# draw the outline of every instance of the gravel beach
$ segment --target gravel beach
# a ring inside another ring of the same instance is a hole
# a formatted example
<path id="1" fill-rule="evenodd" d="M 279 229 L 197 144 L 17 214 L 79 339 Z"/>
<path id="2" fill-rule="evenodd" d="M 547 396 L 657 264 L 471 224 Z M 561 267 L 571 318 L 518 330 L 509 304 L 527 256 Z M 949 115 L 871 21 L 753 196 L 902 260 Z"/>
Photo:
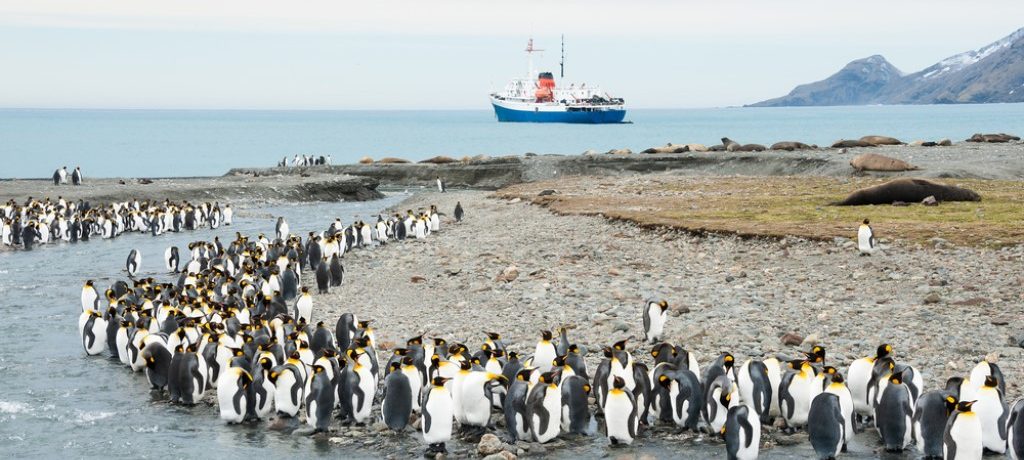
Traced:
<path id="1" fill-rule="evenodd" d="M 485 330 L 500 331 L 511 349 L 531 355 L 541 329 L 569 326 L 569 339 L 589 349 L 588 366 L 595 368 L 600 347 L 628 337 L 633 355 L 648 361 L 649 346 L 643 344 L 640 307 L 646 297 L 661 296 L 672 306 L 665 337 L 696 353 L 703 366 L 724 350 L 732 352 L 739 361 L 781 352 L 791 355 L 815 342 L 827 348 L 829 362 L 844 371 L 851 360 L 870 354 L 882 342 L 894 344 L 897 361 L 910 363 L 923 372 L 926 390 L 940 387 L 948 377 L 967 373 L 981 358 L 997 359 L 1007 377 L 1007 401 L 1021 396 L 1024 350 L 1016 345 L 1024 328 L 1024 246 L 993 249 L 903 247 L 897 241 L 883 254 L 865 258 L 841 243 L 785 239 L 768 240 L 709 235 L 695 236 L 673 230 L 645 230 L 626 222 L 612 222 L 599 217 L 561 216 L 519 200 L 500 200 L 482 191 L 444 193 L 422 192 L 396 206 L 396 210 L 425 208 L 434 203 L 449 216 L 458 199 L 467 212 L 463 223 L 444 217 L 440 233 L 429 238 L 355 253 L 345 258 L 346 282 L 327 295 L 315 297 L 315 320 L 335 321 L 341 313 L 352 312 L 375 321 L 382 349 L 404 344 L 406 339 L 423 333 L 479 347 Z M 858 435 L 867 454 L 878 448 L 873 432 Z M 779 338 L 793 332 L 805 342 L 800 346 L 784 345 Z M 786 436 L 772 432 L 765 439 L 767 445 L 787 443 Z M 592 442 L 604 447 L 605 439 L 598 437 Z"/>

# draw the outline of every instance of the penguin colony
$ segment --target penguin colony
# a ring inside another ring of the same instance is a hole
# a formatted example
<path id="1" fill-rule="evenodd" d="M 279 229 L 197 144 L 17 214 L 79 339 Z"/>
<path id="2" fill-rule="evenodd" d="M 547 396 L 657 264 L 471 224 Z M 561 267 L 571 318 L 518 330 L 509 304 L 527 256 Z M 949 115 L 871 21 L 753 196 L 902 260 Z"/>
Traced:
<path id="1" fill-rule="evenodd" d="M 21 204 L 11 200 L 0 206 L 0 244 L 30 250 L 36 245 L 62 241 L 75 243 L 93 238 L 111 239 L 129 232 L 149 233 L 155 236 L 168 232 L 176 232 L 206 228 L 216 229 L 223 225 L 232 225 L 233 213 L 230 204 L 208 203 L 193 204 L 186 201 L 178 203 L 167 200 L 162 202 L 133 200 L 94 207 L 86 201 L 68 201 L 59 196 L 55 202 L 48 198 L 41 201 L 30 198 Z"/>
<path id="2" fill-rule="evenodd" d="M 950 378 L 941 389 L 926 390 L 923 376 L 912 365 L 898 360 L 894 347 L 883 343 L 871 354 L 839 368 L 827 361 L 825 347 L 815 346 L 798 357 L 750 358 L 741 363 L 727 352 L 701 365 L 694 354 L 662 337 L 669 303 L 662 299 L 647 300 L 639 311 L 648 349 L 630 348 L 626 339 L 603 348 L 599 365 L 591 371 L 584 360 L 587 352 L 569 340 L 567 328 L 543 332 L 532 350 L 512 350 L 496 332 L 482 332 L 479 347 L 435 337 L 416 336 L 381 356 L 372 322 L 348 313 L 331 322 L 317 318 L 309 288 L 300 286 L 303 269 L 319 273 L 349 250 L 439 231 L 436 206 L 429 211 L 343 227 L 337 221 L 305 242 L 283 230 L 283 219 L 277 223 L 278 239 L 236 237 L 226 248 L 218 243 L 193 243 L 191 262 L 175 283 L 157 283 L 152 279 L 116 282 L 105 293 L 105 306 L 91 281 L 83 287 L 79 328 L 84 349 L 89 356 L 107 353 L 146 377 L 152 388 L 167 391 L 173 403 L 196 404 L 208 393 L 215 394 L 220 417 L 228 423 L 254 422 L 271 418 L 302 420 L 315 432 L 330 431 L 336 419 L 341 426 L 381 421 L 393 431 L 406 431 L 415 413 L 428 457 L 443 453 L 456 428 L 475 436 L 496 428 L 494 419 L 502 419 L 504 438 L 544 443 L 564 435 L 595 435 L 589 425 L 596 416 L 600 432 L 611 445 L 629 445 L 656 423 L 723 437 L 728 459 L 751 459 L 759 456 L 762 427 L 780 422 L 787 433 L 803 429 L 819 459 L 839 457 L 856 433 L 874 429 L 888 452 L 916 449 L 927 458 L 977 459 L 985 452 L 1005 453 L 1015 459 L 1024 457 L 1024 399 L 1007 406 L 1004 375 L 997 364 L 981 360 L 967 376 Z"/>

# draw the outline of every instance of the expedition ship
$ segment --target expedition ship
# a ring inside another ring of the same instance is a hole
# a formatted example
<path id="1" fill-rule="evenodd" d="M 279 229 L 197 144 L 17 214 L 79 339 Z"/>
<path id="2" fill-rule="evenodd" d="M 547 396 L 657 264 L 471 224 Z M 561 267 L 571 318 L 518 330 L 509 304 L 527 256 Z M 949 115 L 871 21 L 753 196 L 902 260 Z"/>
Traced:
<path id="1" fill-rule="evenodd" d="M 490 94 L 490 100 L 499 122 L 545 122 L 568 123 L 619 123 L 623 121 L 626 113 L 623 99 L 612 97 L 598 86 L 588 86 L 585 82 L 579 85 L 557 86 L 552 72 L 533 73 L 532 53 L 543 51 L 535 48 L 531 37 L 526 50 L 529 62 L 529 70 L 526 78 L 512 80 L 503 91 Z M 564 78 L 564 39 L 560 67 L 560 78 Z"/>

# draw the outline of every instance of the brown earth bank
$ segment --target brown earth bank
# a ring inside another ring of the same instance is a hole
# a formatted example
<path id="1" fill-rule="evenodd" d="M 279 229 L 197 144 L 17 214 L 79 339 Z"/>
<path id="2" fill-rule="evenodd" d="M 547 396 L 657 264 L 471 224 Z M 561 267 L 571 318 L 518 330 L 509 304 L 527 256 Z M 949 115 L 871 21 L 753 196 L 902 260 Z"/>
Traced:
<path id="1" fill-rule="evenodd" d="M 481 156 L 440 164 L 381 162 L 360 164 L 290 168 L 237 168 L 228 172 L 228 176 L 325 174 L 330 175 L 343 174 L 373 178 L 385 185 L 412 186 L 434 186 L 436 178 L 440 177 L 451 187 L 465 187 L 491 190 L 520 183 L 574 176 L 615 176 L 642 173 L 670 172 L 681 175 L 707 175 L 874 177 L 975 178 L 980 179 L 1024 180 L 1024 143 L 988 144 L 962 142 L 949 146 L 926 147 L 902 145 L 841 149 L 820 149 L 792 151 L 734 152 L 698 152 L 651 154 L 627 154 L 539 155 L 487 157 Z M 852 159 L 864 153 L 878 154 L 911 164 L 920 169 L 909 171 L 857 171 L 849 164 Z"/>
<path id="2" fill-rule="evenodd" d="M 69 200 L 84 200 L 99 203 L 137 199 L 161 200 L 168 199 L 175 201 L 266 202 L 358 201 L 377 199 L 384 197 L 377 189 L 379 182 L 373 178 L 348 176 L 324 176 L 310 177 L 277 175 L 270 176 L 151 179 L 99 179 L 87 180 L 82 186 L 54 185 L 50 180 L 0 180 L 0 203 L 13 199 L 21 203 L 29 197 L 38 199 L 49 198 L 55 201 L 59 196 Z"/>

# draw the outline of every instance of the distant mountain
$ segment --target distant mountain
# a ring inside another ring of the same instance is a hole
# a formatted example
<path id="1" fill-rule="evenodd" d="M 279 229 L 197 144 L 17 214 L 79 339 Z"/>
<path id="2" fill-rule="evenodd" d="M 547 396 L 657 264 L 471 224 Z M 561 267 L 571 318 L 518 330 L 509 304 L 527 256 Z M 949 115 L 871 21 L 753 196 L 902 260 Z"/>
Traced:
<path id="1" fill-rule="evenodd" d="M 932 104 L 1024 102 L 1024 27 L 1002 39 L 979 49 L 955 55 L 918 72 L 905 75 L 883 57 L 879 55 L 853 61 L 838 72 L 824 80 L 798 86 L 785 96 L 749 105 L 757 107 L 892 104 Z"/>

